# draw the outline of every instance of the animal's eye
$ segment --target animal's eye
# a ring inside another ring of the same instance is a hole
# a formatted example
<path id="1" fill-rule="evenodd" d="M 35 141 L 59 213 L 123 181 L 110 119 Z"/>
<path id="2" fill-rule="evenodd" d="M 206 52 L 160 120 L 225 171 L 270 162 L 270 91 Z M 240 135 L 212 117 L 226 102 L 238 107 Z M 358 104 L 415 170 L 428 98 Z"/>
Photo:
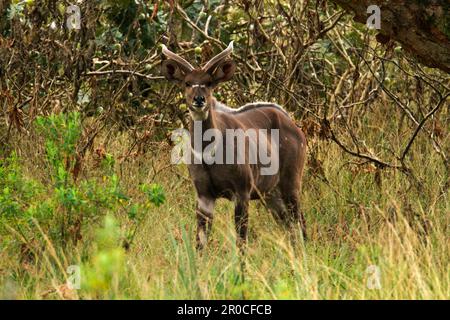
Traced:
<path id="1" fill-rule="evenodd" d="M 212 85 L 212 81 L 210 81 L 206 83 L 207 88 L 208 87 L 211 87 Z"/>
<path id="2" fill-rule="evenodd" d="M 187 82 L 184 84 L 188 87 L 191 87 L 193 85 L 189 82 Z"/>

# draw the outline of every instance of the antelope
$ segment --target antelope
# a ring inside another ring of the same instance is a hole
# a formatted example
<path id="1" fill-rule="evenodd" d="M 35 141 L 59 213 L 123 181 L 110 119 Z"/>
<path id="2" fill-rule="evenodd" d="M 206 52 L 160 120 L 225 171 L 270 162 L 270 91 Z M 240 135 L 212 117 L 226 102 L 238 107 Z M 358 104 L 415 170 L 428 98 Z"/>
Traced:
<path id="1" fill-rule="evenodd" d="M 209 164 L 204 162 L 188 164 L 189 173 L 197 195 L 197 204 L 196 208 L 197 228 L 196 242 L 198 250 L 205 247 L 212 227 L 214 206 L 217 199 L 224 198 L 235 202 L 234 215 L 237 243 L 240 248 L 247 242 L 249 200 L 262 200 L 277 221 L 291 232 L 301 231 L 301 235 L 306 239 L 306 229 L 305 220 L 299 206 L 299 196 L 301 189 L 303 172 L 306 156 L 306 139 L 304 134 L 282 107 L 277 104 L 266 102 L 249 103 L 237 109 L 231 108 L 217 101 L 212 94 L 218 85 L 231 79 L 237 67 L 231 57 L 233 50 L 233 41 L 227 48 L 207 62 L 203 67 L 195 68 L 183 58 L 162 45 L 162 52 L 166 58 L 161 65 L 161 72 L 167 80 L 178 83 L 183 89 L 190 116 L 189 132 L 192 138 L 195 133 L 195 128 L 200 126 L 202 134 L 210 128 L 222 133 L 223 141 L 222 148 L 233 148 L 233 152 L 238 154 L 244 152 L 235 146 L 233 139 L 225 133 L 229 130 L 264 130 L 270 132 L 266 136 L 260 135 L 253 142 L 258 146 L 265 143 L 271 153 L 277 153 L 279 163 L 277 173 L 270 175 L 260 174 L 264 166 L 258 159 L 256 163 L 215 163 Z M 277 130 L 279 140 L 274 142 L 271 132 Z M 201 145 L 202 151 L 207 147 L 204 141 Z M 191 138 L 191 147 L 194 148 L 194 139 Z M 248 153 L 244 159 L 249 160 Z M 223 152 L 227 150 L 215 150 Z"/>

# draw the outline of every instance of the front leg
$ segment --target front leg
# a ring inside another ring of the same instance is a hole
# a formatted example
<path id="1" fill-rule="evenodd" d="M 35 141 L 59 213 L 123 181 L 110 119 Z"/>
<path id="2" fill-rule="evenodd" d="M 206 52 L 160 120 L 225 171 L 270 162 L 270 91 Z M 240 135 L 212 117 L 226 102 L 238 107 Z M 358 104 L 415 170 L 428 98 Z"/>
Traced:
<path id="1" fill-rule="evenodd" d="M 209 234 L 211 230 L 212 226 L 214 205 L 215 205 L 215 199 L 210 198 L 202 196 L 199 196 L 197 200 L 197 207 L 196 211 L 197 219 L 197 239 L 196 237 L 197 245 L 197 249 L 202 249 L 206 246 Z"/>
<path id="2" fill-rule="evenodd" d="M 244 196 L 237 199 L 235 209 L 235 224 L 237 236 L 237 244 L 239 248 L 243 249 L 247 241 L 248 221 L 248 216 L 249 196 Z"/>

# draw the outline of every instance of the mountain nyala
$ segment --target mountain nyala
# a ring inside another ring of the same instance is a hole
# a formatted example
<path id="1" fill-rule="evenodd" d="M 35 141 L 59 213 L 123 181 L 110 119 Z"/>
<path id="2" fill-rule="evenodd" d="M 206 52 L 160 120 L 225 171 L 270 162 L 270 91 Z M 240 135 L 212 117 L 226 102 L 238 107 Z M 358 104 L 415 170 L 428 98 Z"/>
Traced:
<path id="1" fill-rule="evenodd" d="M 236 65 L 232 59 L 233 42 L 227 48 L 207 62 L 203 67 L 194 68 L 188 61 L 163 46 L 163 53 L 166 58 L 161 65 L 162 73 L 167 80 L 176 82 L 183 89 L 190 117 L 190 146 L 194 152 L 192 157 L 197 159 L 188 163 L 189 172 L 196 191 L 197 199 L 196 215 L 197 219 L 197 248 L 201 249 L 206 245 L 214 217 L 213 210 L 217 199 L 225 198 L 235 203 L 234 216 L 238 245 L 242 248 L 247 240 L 249 200 L 261 200 L 264 206 L 269 209 L 276 221 L 283 225 L 292 234 L 298 234 L 306 238 L 306 229 L 305 220 L 300 208 L 299 202 L 304 164 L 306 159 L 306 142 L 305 135 L 281 106 L 267 102 L 249 103 L 235 110 L 216 100 L 213 93 L 220 83 L 231 80 L 236 69 Z M 264 162 L 260 150 L 262 150 L 277 164 Z M 205 156 L 220 155 L 221 161 L 206 161 Z M 245 143 L 235 143 L 243 135 Z M 207 142 L 205 136 L 215 137 Z M 195 142 L 200 133 L 200 144 Z M 263 171 L 269 167 L 277 169 Z"/>

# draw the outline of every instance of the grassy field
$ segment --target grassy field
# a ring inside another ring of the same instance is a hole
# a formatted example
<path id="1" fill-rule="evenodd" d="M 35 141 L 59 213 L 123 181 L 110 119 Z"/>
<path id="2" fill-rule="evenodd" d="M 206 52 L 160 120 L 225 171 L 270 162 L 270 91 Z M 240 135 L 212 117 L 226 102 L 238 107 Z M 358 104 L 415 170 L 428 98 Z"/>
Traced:
<path id="1" fill-rule="evenodd" d="M 2 163 L 2 210 L 8 206 L 5 188 L 20 190 L 11 198 L 19 204 L 15 218 L 2 217 L 0 240 L 0 297 L 26 299 L 92 299 L 96 298 L 135 299 L 448 299 L 450 295 L 449 243 L 448 236 L 450 206 L 447 189 L 443 188 L 447 178 L 441 160 L 421 136 L 414 145 L 410 164 L 422 184 L 421 188 L 413 187 L 404 173 L 394 170 L 379 170 L 370 164 L 356 165 L 353 158 L 346 156 L 336 144 L 309 136 L 309 158 L 301 197 L 310 240 L 293 249 L 283 229 L 278 226 L 264 207 L 255 201 L 251 206 L 249 240 L 246 257 L 241 256 L 235 245 L 232 203 L 221 199 L 216 208 L 214 227 L 209 247 L 200 254 L 195 251 L 195 197 L 186 166 L 169 166 L 171 148 L 165 141 L 154 145 L 144 154 L 124 157 L 131 143 L 128 133 L 114 135 L 114 140 L 104 134 L 98 137 L 92 150 L 87 153 L 78 180 L 73 183 L 74 198 L 83 198 L 80 205 L 66 206 L 60 199 L 43 149 L 42 134 L 34 132 L 15 141 L 17 160 Z M 371 130 L 371 144 L 395 144 L 398 140 L 397 134 L 386 134 L 391 121 L 385 120 L 382 127 L 368 125 L 360 130 Z M 79 266 L 81 271 L 81 286 L 79 290 L 70 288 L 65 282 L 71 278 L 71 265 Z M 105 146 L 110 166 L 106 168 L 98 161 L 99 148 Z M 157 188 L 158 201 L 141 186 L 154 184 L 163 188 L 163 193 Z M 76 240 L 60 241 L 60 226 L 66 226 L 69 235 L 75 235 Z M 71 216 L 82 217 L 79 230 L 74 231 L 77 219 L 73 218 L 72 223 L 62 224 L 60 218 Z M 99 200 L 93 196 L 96 188 L 109 199 Z M 34 194 L 27 194 L 23 188 L 31 183 Z M 108 193 L 110 181 L 115 181 L 114 193 Z M 125 195 L 112 199 L 119 189 Z"/>

